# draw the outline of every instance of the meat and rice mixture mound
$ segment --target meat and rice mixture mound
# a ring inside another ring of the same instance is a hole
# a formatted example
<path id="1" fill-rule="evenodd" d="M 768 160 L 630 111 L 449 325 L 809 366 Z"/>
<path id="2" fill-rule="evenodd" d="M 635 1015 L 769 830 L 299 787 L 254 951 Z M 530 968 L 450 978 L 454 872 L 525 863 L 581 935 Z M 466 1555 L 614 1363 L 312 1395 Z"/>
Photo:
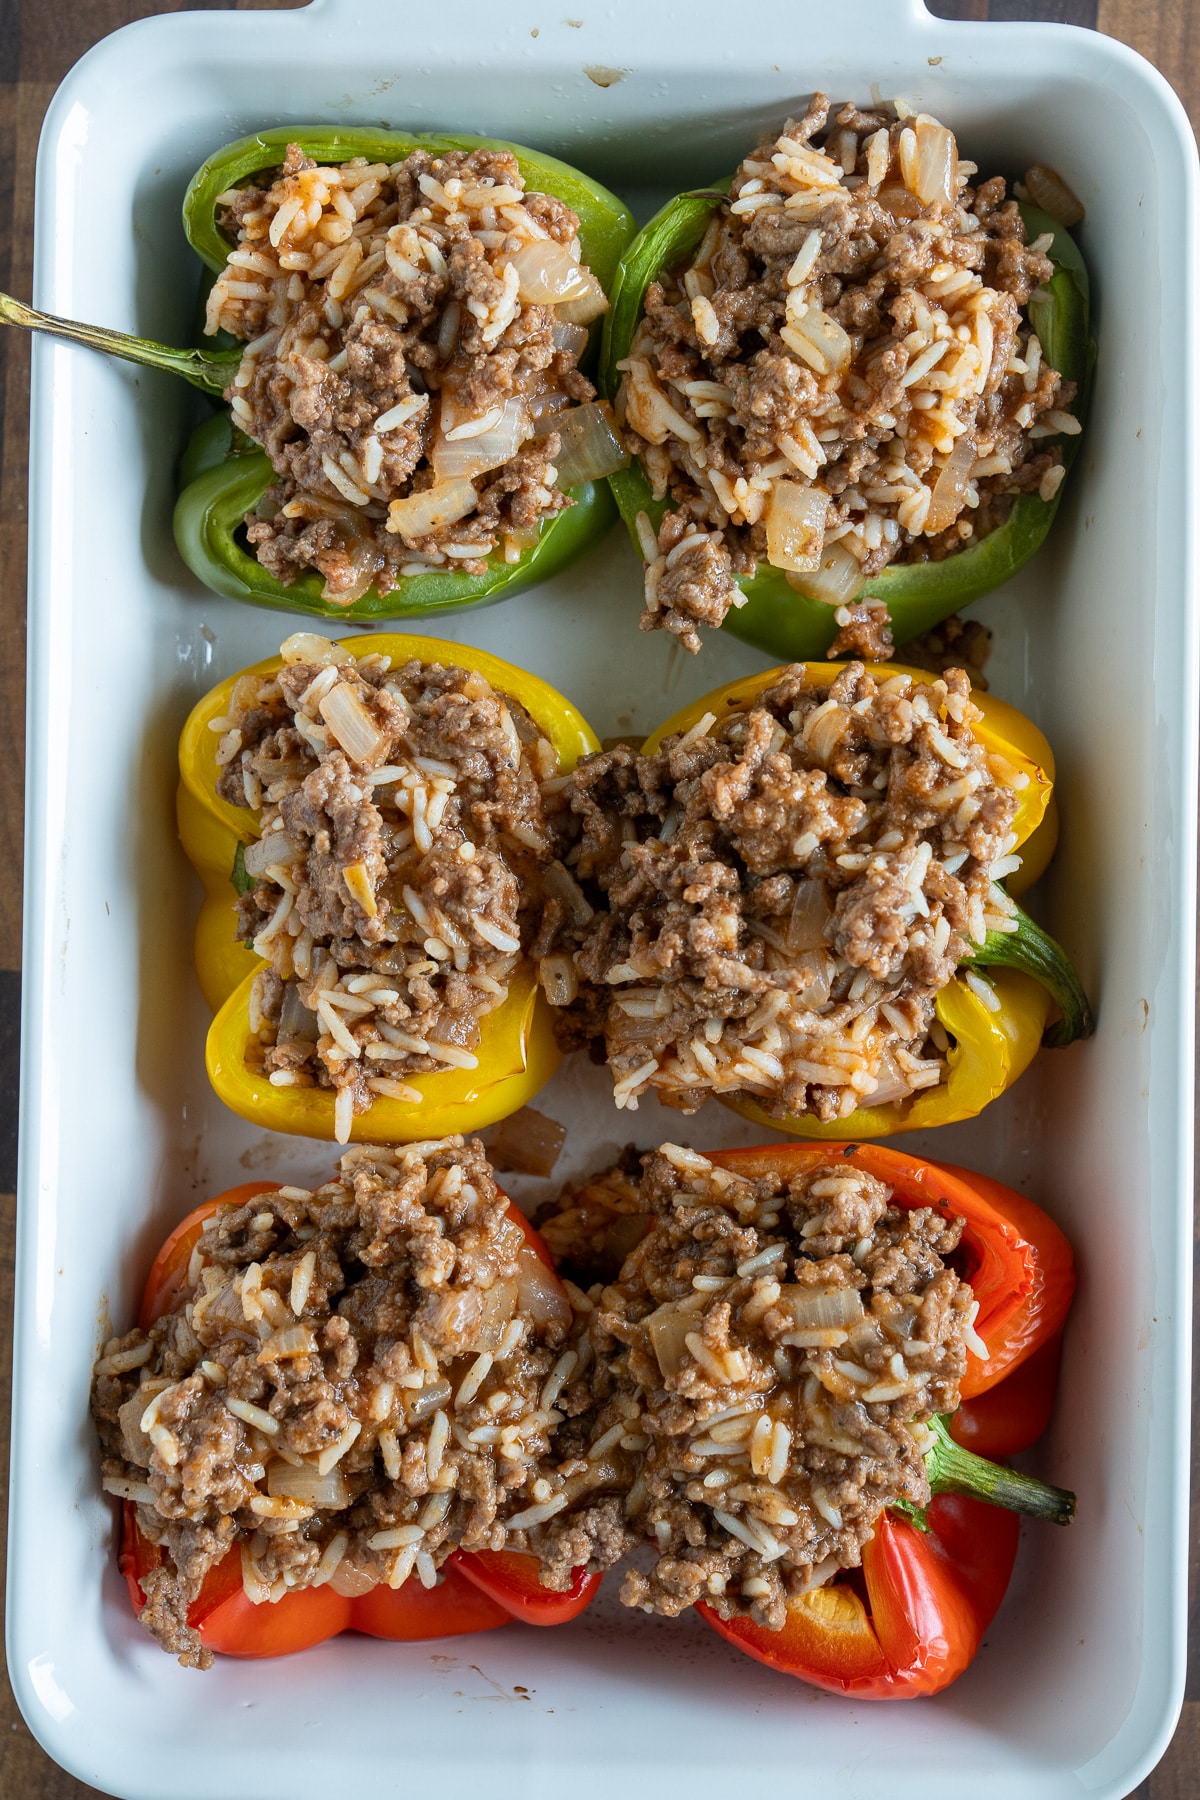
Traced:
<path id="1" fill-rule="evenodd" d="M 945 1079 L 948 1038 L 934 1011 L 937 995 L 988 933 L 1016 930 L 1013 904 L 998 883 L 1016 867 L 1014 770 L 993 764 L 971 728 L 981 716 L 961 669 L 924 683 L 902 673 L 881 677 L 852 662 L 828 686 L 807 686 L 804 665 L 789 666 L 751 703 L 718 719 L 710 712 L 648 756 L 621 745 L 590 757 L 554 786 L 577 837 L 563 855 L 578 883 L 576 909 L 548 907 L 534 949 L 545 953 L 539 970 L 550 999 L 573 999 L 565 1019 L 576 1039 L 603 1038 L 618 1106 L 632 1108 L 648 1088 L 667 1104 L 692 1112 L 711 1096 L 752 1101 L 774 1116 L 812 1114 L 825 1121 L 848 1117 L 860 1104 L 900 1103 Z M 990 1011 L 999 1005 L 990 984 L 968 969 L 963 976 Z"/>
<path id="2" fill-rule="evenodd" d="M 572 1323 L 571 1308 L 512 1221 L 479 1144 L 455 1138 L 398 1149 L 355 1148 L 342 1156 L 339 1175 L 312 1192 L 290 1186 L 217 1211 L 203 1228 L 178 1305 L 149 1329 L 110 1339 L 95 1369 L 92 1406 L 102 1439 L 104 1488 L 136 1505 L 141 1532 L 167 1553 L 161 1567 L 145 1577 L 142 1623 L 187 1665 L 212 1662 L 185 1616 L 207 1572 L 238 1544 L 246 1593 L 256 1603 L 326 1581 L 349 1596 L 415 1578 L 429 1588 L 452 1548 L 501 1548 L 507 1538 L 501 1516 L 529 1497 L 557 1417 L 541 1399 Z"/>
<path id="3" fill-rule="evenodd" d="M 838 606 L 860 652 L 882 658 L 891 648 L 877 621 L 872 644 L 850 604 L 867 579 L 892 563 L 940 559 L 976 542 L 1002 522 L 1018 493 L 1052 497 L 1063 475 L 1061 450 L 1042 441 L 1081 429 L 1069 410 L 1076 389 L 1048 366 L 1023 309 L 1053 269 L 1042 238 L 1027 246 L 1020 212 L 999 177 L 971 186 L 976 165 L 959 160 L 953 134 L 929 115 L 830 106 L 819 94 L 802 120 L 746 158 L 690 265 L 651 285 L 624 370 L 617 411 L 658 498 L 672 501 L 657 535 L 645 514 L 638 525 L 647 566 L 643 629 L 666 628 L 697 651 L 700 625 L 716 626 L 744 599 L 735 582 L 765 558 L 803 592 Z"/>
<path id="4" fill-rule="evenodd" d="M 220 734 L 218 795 L 259 814 L 263 835 L 244 850 L 248 888 L 238 903 L 238 931 L 268 963 L 252 986 L 251 1023 L 272 1085 L 334 1088 L 336 1139 L 347 1141 L 353 1119 L 379 1094 L 417 1104 L 422 1096 L 403 1077 L 442 1069 L 476 1067 L 482 1020 L 503 1001 L 532 929 L 536 871 L 551 855 L 539 784 L 558 772 L 557 753 L 522 706 L 472 670 L 414 660 L 396 667 L 382 654 L 355 659 L 328 639 L 300 632 L 283 645 L 284 666 L 275 674 L 246 673 L 234 687 L 229 713 L 210 724 Z"/>
<path id="5" fill-rule="evenodd" d="M 645 1157 L 638 1199 L 650 1228 L 610 1286 L 593 1290 L 589 1322 L 591 1409 L 558 1428 L 560 1450 L 572 1430 L 582 1434 L 581 1456 L 618 1440 L 626 1446 L 622 1514 L 633 1537 L 657 1547 L 650 1572 L 628 1571 L 620 1593 L 625 1604 L 673 1617 L 700 1599 L 726 1617 L 745 1611 L 769 1629 L 785 1624 L 787 1602 L 856 1565 L 886 1506 L 924 1507 L 931 1497 L 923 1457 L 932 1443 L 931 1416 L 956 1408 L 968 1351 L 987 1354 L 973 1329 L 979 1303 L 947 1261 L 960 1241 L 962 1221 L 894 1207 L 889 1188 L 866 1172 L 832 1159 L 789 1177 L 745 1178 L 669 1143 Z M 575 1529 L 570 1554 L 603 1564 L 606 1542 L 582 1540 Z M 594 1219 L 612 1214 L 612 1176 L 603 1176 Z M 554 1523 L 545 1528 L 542 1555 L 551 1554 Z M 576 1224 L 588 1188 L 571 1199 Z"/>
<path id="6" fill-rule="evenodd" d="M 536 540 L 541 523 L 572 502 L 559 488 L 560 422 L 580 423 L 568 409 L 594 401 L 594 389 L 577 367 L 590 321 L 607 309 L 600 283 L 580 261 L 577 216 L 550 194 L 527 193 L 515 156 L 492 149 L 435 157 L 420 149 L 394 165 L 354 159 L 338 167 L 318 167 L 293 144 L 277 177 L 225 194 L 222 222 L 237 242 L 209 297 L 206 329 L 250 340 L 228 395 L 236 423 L 266 449 L 278 478 L 247 525 L 257 559 L 285 586 L 310 567 L 325 577 L 324 598 L 349 605 L 373 586 L 382 595 L 404 578 L 438 568 L 483 573 L 493 550 L 513 562 Z"/>

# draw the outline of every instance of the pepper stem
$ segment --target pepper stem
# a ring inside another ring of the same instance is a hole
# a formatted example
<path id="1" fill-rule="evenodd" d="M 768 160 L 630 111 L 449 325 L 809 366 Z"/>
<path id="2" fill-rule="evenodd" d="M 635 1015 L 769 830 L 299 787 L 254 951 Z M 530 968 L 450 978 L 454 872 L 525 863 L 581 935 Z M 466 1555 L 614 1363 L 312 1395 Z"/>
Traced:
<path id="1" fill-rule="evenodd" d="M 954 1441 L 943 1417 L 935 1416 L 929 1421 L 937 1440 L 926 1454 L 926 1468 L 932 1493 L 957 1493 L 1020 1513 L 1062 1525 L 1068 1524 L 1076 1512 L 1076 1496 L 1072 1492 L 1052 1486 L 1003 1465 L 992 1462 L 962 1447 Z"/>
<path id="2" fill-rule="evenodd" d="M 1040 983 L 1051 995 L 1061 1014 L 1061 1019 L 1044 1033 L 1043 1042 L 1049 1047 L 1063 1047 L 1076 1039 L 1091 1036 L 1095 1029 L 1095 1018 L 1080 979 L 1060 945 L 1018 906 L 1014 909 L 1018 928 L 1012 933 L 989 932 L 983 945 L 964 962 L 977 967 L 1007 966 L 1027 974 Z"/>
<path id="3" fill-rule="evenodd" d="M 208 394 L 220 397 L 234 377 L 242 352 L 211 353 L 201 350 L 182 350 L 106 328 L 86 325 L 41 312 L 0 292 L 0 322 L 74 342 L 142 366 L 160 369 L 179 376 Z"/>

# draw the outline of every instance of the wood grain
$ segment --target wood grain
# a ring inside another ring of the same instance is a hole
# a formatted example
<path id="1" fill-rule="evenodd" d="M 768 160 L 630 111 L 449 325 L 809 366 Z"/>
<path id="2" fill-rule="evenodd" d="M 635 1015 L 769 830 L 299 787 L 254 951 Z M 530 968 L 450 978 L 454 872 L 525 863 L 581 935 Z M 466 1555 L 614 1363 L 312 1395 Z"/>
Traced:
<path id="1" fill-rule="evenodd" d="M 28 443 L 28 344 L 19 334 L 0 330 L 0 740 L 8 753 L 0 758 L 0 1190 L 12 1186 L 14 1168 L 23 773 L 26 466 Z M 180 9 L 146 0 L 0 0 L 0 287 L 27 298 L 31 276 L 33 171 L 40 123 L 54 88 L 84 51 L 106 34 L 140 17 Z M 1129 44 L 1157 65 L 1178 91 L 1194 124 L 1200 127 L 1200 9 L 1190 0 L 929 0 L 930 10 L 946 18 L 984 20 L 1040 19 L 1094 27 Z M 1197 1576 L 1200 1563 L 1200 1489 L 1193 1460 L 1190 1677 L 1180 1725 L 1163 1760 L 1129 1800 L 1196 1800 L 1200 1792 L 1200 1632 L 1197 1628 Z M 6 1679 L 0 1680 L 0 1800 L 80 1800 L 97 1794 L 47 1759 L 20 1717 Z M 7 1449 L 10 1387 L 14 1203 L 11 1193 L 0 1192 L 0 1445 Z M 191 9 L 229 9 L 230 0 L 188 0 Z"/>

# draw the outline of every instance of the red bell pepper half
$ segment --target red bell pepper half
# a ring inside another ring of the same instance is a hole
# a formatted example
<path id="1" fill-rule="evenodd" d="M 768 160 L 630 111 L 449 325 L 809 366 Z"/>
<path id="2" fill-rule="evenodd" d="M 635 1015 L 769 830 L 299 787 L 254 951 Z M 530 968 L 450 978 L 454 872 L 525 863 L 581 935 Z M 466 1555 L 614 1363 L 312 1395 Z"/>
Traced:
<path id="1" fill-rule="evenodd" d="M 749 1177 L 768 1175 L 784 1179 L 817 1162 L 841 1158 L 886 1182 L 899 1208 L 931 1208 L 967 1222 L 954 1263 L 981 1302 L 975 1328 L 988 1350 L 986 1361 L 973 1360 L 962 1385 L 965 1405 L 947 1421 L 934 1422 L 937 1441 L 926 1460 L 934 1498 L 919 1523 L 889 1510 L 864 1550 L 862 1566 L 790 1603 L 784 1629 L 772 1632 L 747 1618 L 722 1619 L 705 1604 L 697 1608 L 711 1626 L 736 1647 L 781 1672 L 833 1692 L 871 1698 L 910 1698 L 939 1692 L 967 1668 L 1003 1598 L 1016 1557 L 1020 1510 L 1065 1523 L 1073 1511 L 1073 1498 L 981 1458 L 1025 1449 L 1044 1429 L 1054 1402 L 1062 1331 L 1074 1288 L 1073 1258 L 1066 1238 L 1040 1208 L 1000 1183 L 961 1168 L 927 1162 L 880 1145 L 786 1145 L 710 1153 L 710 1161 Z"/>
<path id="2" fill-rule="evenodd" d="M 416 1641 L 484 1631 L 515 1621 L 544 1626 L 561 1624 L 579 1615 L 595 1597 L 603 1576 L 577 1569 L 570 1590 L 556 1593 L 541 1586 L 536 1557 L 516 1551 L 453 1552 L 441 1568 L 439 1585 L 429 1591 L 412 1579 L 395 1591 L 381 1584 L 358 1596 L 344 1597 L 328 1585 L 294 1590 L 276 1601 L 254 1604 L 244 1592 L 240 1549 L 235 1545 L 209 1573 L 187 1616 L 207 1649 L 234 1657 L 268 1657 L 303 1650 L 347 1630 L 398 1641 Z M 151 1265 L 138 1320 L 143 1331 L 176 1305 L 188 1286 L 188 1266 L 206 1220 L 222 1205 L 238 1207 L 279 1187 L 279 1183 L 259 1181 L 228 1190 L 193 1210 L 167 1238 Z M 136 1613 L 147 1603 L 141 1581 L 163 1561 L 163 1552 L 140 1531 L 133 1502 L 124 1503 L 119 1563 Z M 554 1272 L 544 1241 L 515 1206 L 508 1212 L 541 1262 Z"/>

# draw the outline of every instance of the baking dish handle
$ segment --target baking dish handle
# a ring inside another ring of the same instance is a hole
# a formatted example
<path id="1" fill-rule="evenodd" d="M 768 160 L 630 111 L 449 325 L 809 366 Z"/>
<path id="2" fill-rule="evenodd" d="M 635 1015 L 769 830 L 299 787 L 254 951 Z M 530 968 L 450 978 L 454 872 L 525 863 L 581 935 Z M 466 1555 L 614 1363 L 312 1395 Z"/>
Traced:
<path id="1" fill-rule="evenodd" d="M 877 31 L 890 37 L 906 22 L 940 24 L 945 22 L 930 13 L 923 0 L 841 0 L 840 17 L 858 35 L 869 37 Z M 544 8 L 528 0 L 523 7 L 519 1 L 505 10 L 504 36 L 522 40 L 527 35 L 543 38 L 543 49 L 558 39 L 575 44 L 587 19 L 564 18 L 557 21 L 547 21 Z M 394 31 L 396 15 L 395 0 L 310 0 L 301 10 L 305 17 L 327 16 L 369 27 L 376 24 L 386 31 Z M 456 25 L 465 41 L 471 41 L 470 13 L 477 9 L 479 31 L 484 31 L 491 12 L 469 0 L 455 11 Z M 792 13 L 822 18 L 828 13 L 828 0 L 792 0 Z"/>

